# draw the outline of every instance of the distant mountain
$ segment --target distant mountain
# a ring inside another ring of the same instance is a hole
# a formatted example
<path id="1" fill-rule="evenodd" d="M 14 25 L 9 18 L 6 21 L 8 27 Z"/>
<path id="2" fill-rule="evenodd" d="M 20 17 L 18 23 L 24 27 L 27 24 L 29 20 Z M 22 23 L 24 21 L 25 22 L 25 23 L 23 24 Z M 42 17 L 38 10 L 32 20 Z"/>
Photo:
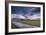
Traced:
<path id="1" fill-rule="evenodd" d="M 19 14 L 13 14 L 12 13 L 11 18 L 16 18 L 23 19 L 27 19 L 25 17 Z"/>
<path id="2" fill-rule="evenodd" d="M 33 20 L 40 19 L 40 15 L 39 14 L 31 15 L 33 16 L 29 15 L 24 15 L 24 16 L 21 14 L 12 14 L 11 17 L 12 18 L 24 19 L 28 19 Z"/>

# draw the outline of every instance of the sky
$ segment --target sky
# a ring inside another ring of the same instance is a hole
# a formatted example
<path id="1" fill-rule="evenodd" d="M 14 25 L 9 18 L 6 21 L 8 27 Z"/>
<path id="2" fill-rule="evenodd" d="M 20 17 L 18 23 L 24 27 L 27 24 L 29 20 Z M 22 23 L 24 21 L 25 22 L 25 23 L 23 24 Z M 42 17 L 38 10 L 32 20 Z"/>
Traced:
<path id="1" fill-rule="evenodd" d="M 27 15 L 32 15 L 37 14 L 35 15 L 40 14 L 40 7 L 28 7 L 16 6 L 11 6 L 11 13 L 14 14 L 19 14 L 24 15 L 29 14 Z"/>

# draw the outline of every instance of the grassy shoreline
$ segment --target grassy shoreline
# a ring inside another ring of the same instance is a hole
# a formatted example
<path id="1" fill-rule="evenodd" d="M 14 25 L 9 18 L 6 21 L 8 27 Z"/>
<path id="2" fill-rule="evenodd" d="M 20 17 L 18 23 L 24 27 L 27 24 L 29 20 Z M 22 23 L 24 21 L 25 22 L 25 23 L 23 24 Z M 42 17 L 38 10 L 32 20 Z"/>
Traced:
<path id="1" fill-rule="evenodd" d="M 32 25 L 40 27 L 40 20 L 39 19 L 37 20 L 33 20 L 25 19 L 27 20 L 21 19 L 14 19 L 14 21 L 21 23 Z"/>

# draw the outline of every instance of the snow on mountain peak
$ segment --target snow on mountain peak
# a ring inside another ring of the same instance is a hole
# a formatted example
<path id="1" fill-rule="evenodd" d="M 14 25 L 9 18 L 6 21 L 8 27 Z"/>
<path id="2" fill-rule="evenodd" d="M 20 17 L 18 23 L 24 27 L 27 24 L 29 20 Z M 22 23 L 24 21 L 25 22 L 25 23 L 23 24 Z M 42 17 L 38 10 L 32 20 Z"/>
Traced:
<path id="1" fill-rule="evenodd" d="M 39 19 L 41 17 L 37 15 L 33 15 L 31 16 L 27 15 L 23 16 L 22 14 L 13 14 L 12 13 L 11 18 L 15 18 L 24 19 L 28 19 L 32 20 L 35 19 Z"/>
<path id="2" fill-rule="evenodd" d="M 10 17 L 14 18 L 25 19 L 27 19 L 25 17 L 19 14 L 12 14 L 12 16 Z"/>

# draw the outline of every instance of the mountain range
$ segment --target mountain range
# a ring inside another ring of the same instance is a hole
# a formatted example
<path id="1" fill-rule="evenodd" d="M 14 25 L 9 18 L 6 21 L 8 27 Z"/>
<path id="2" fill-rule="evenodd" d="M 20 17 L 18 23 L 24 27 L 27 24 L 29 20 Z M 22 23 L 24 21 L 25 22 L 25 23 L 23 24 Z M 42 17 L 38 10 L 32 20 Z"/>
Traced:
<path id="1" fill-rule="evenodd" d="M 12 18 L 24 19 L 28 19 L 33 20 L 40 19 L 40 14 L 36 14 L 31 16 L 32 15 L 29 15 L 25 14 L 27 15 L 17 14 L 12 14 L 11 17 Z"/>

